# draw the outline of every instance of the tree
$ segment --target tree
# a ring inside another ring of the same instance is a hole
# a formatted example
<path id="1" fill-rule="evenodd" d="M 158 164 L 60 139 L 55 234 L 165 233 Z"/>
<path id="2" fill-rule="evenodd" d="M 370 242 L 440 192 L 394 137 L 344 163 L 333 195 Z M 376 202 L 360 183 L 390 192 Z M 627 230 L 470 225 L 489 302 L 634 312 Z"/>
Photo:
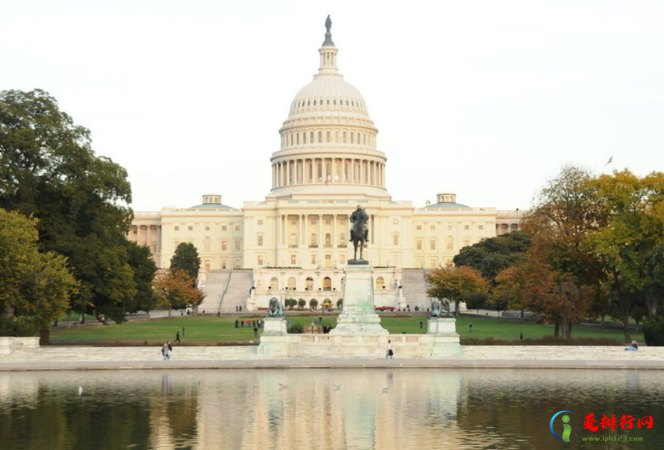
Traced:
<path id="1" fill-rule="evenodd" d="M 336 303 L 337 307 L 338 308 L 340 309 L 342 307 L 343 303 L 343 299 L 339 298 L 341 299 L 338 299 Z"/>
<path id="2" fill-rule="evenodd" d="M 521 311 L 521 318 L 523 318 L 525 306 L 523 302 L 522 291 L 523 290 L 521 265 L 507 268 L 503 270 L 496 276 L 495 281 L 496 285 L 493 290 L 493 297 L 490 303 L 493 308 L 499 310 L 513 309 Z"/>
<path id="3" fill-rule="evenodd" d="M 317 305 L 318 305 L 318 301 L 315 299 L 311 299 L 309 303 L 311 308 L 312 309 L 316 309 Z"/>
<path id="4" fill-rule="evenodd" d="M 67 309 L 71 295 L 75 293 L 76 281 L 68 269 L 66 259 L 52 252 L 40 253 L 38 246 L 37 220 L 27 218 L 16 212 L 8 212 L 0 207 L 0 317 L 6 316 L 0 326 L 5 332 L 14 334 L 18 329 L 19 324 L 22 331 L 31 335 L 40 330 L 41 335 L 41 343 L 45 345 L 49 344 L 49 331 L 52 321 L 60 317 Z"/>
<path id="5" fill-rule="evenodd" d="M 80 286 L 70 300 L 82 312 L 94 310 L 121 323 L 124 319 L 126 306 L 135 300 L 135 285 L 126 247 L 126 234 L 132 219 L 132 212 L 127 205 L 131 200 L 131 191 L 125 170 L 107 158 L 95 156 L 91 148 L 90 131 L 73 123 L 71 117 L 59 110 L 56 100 L 43 91 L 35 90 L 30 92 L 12 91 L 0 91 L 0 207 L 38 218 L 39 246 L 42 252 L 53 251 L 67 258 L 69 268 Z"/>
<path id="6" fill-rule="evenodd" d="M 202 301 L 203 296 L 200 290 L 193 286 L 192 281 L 188 274 L 182 270 L 177 270 L 163 271 L 158 272 L 152 284 L 154 296 L 154 300 L 158 305 L 168 307 L 170 318 L 173 308 L 181 308 L 189 306 L 197 306 Z"/>
<path id="7" fill-rule="evenodd" d="M 487 303 L 488 299 L 488 292 L 475 292 L 467 295 L 465 299 L 468 309 L 477 309 L 477 314 L 479 314 L 479 309 L 484 308 Z"/>
<path id="8" fill-rule="evenodd" d="M 126 241 L 128 253 L 128 264 L 132 269 L 136 292 L 132 303 L 127 303 L 126 308 L 128 312 L 144 311 L 148 311 L 154 307 L 154 298 L 152 288 L 152 282 L 157 271 L 156 264 L 152 258 L 150 249 L 146 246 L 142 246 L 130 241 Z"/>
<path id="9" fill-rule="evenodd" d="M 593 189 L 595 203 L 600 205 L 607 218 L 607 226 L 592 232 L 584 242 L 585 248 L 592 252 L 604 264 L 604 276 L 621 314 L 625 333 L 625 341 L 630 343 L 629 319 L 636 307 L 645 300 L 648 304 L 648 312 L 652 318 L 657 314 L 658 298 L 661 294 L 657 263 L 660 258 L 660 247 L 664 242 L 664 173 L 654 172 L 643 178 L 639 178 L 627 170 L 609 175 L 603 175 L 589 183 Z"/>
<path id="10" fill-rule="evenodd" d="M 501 271 L 516 264 L 524 259 L 526 253 L 531 245 L 531 240 L 530 236 L 520 231 L 516 231 L 499 236 L 482 240 L 479 242 L 470 246 L 463 247 L 457 255 L 453 259 L 455 266 L 468 266 L 480 272 L 484 278 L 494 285 L 497 274 Z"/>
<path id="11" fill-rule="evenodd" d="M 298 301 L 298 305 L 300 308 L 304 308 L 306 305 L 306 301 L 303 299 L 299 299 Z"/>
<path id="12" fill-rule="evenodd" d="M 459 315 L 459 303 L 470 294 L 477 292 L 488 292 L 488 283 L 482 276 L 480 272 L 467 266 L 455 267 L 446 267 L 431 270 L 425 275 L 430 286 L 427 292 L 430 297 L 434 297 L 440 299 L 447 298 L 455 302 L 455 314 Z"/>
<path id="13" fill-rule="evenodd" d="M 191 243 L 183 242 L 178 245 L 171 260 L 171 269 L 179 269 L 185 271 L 195 284 L 199 274 L 201 264 L 201 260 L 198 254 L 196 247 Z"/>

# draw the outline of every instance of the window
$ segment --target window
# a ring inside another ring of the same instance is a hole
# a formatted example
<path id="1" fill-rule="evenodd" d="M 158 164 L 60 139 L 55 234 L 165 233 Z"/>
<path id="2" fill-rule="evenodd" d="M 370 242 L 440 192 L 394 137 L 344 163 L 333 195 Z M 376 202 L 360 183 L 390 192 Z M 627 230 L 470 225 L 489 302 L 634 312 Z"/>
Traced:
<path id="1" fill-rule="evenodd" d="M 227 226 L 226 225 L 222 225 L 222 231 L 226 231 L 227 230 Z"/>
<path id="2" fill-rule="evenodd" d="M 292 233 L 290 237 L 290 243 L 291 247 L 296 247 L 297 245 L 297 235 L 294 233 Z"/>
<path id="3" fill-rule="evenodd" d="M 418 250 L 422 250 L 422 240 L 417 240 L 416 243 L 416 249 Z"/>
<path id="4" fill-rule="evenodd" d="M 317 245 L 317 235 L 314 233 L 312 233 L 310 243 L 310 245 L 314 246 Z"/>
<path id="5" fill-rule="evenodd" d="M 240 226 L 238 225 L 235 226 L 235 231 L 240 231 Z"/>
<path id="6" fill-rule="evenodd" d="M 478 230 L 483 230 L 484 228 L 484 226 L 482 225 L 478 225 Z"/>
<path id="7" fill-rule="evenodd" d="M 331 255 L 326 253 L 324 263 L 324 267 L 329 268 L 332 266 L 331 261 Z"/>
<path id="8" fill-rule="evenodd" d="M 470 226 L 468 225 L 464 225 L 464 230 L 469 230 L 470 228 Z"/>
<path id="9" fill-rule="evenodd" d="M 193 231 L 193 226 L 188 226 L 188 230 L 191 231 Z"/>
<path id="10" fill-rule="evenodd" d="M 270 281 L 270 286 L 269 286 L 271 290 L 277 290 L 279 289 L 279 285 L 278 280 L 276 277 L 272 277 Z"/>
<path id="11" fill-rule="evenodd" d="M 436 242 L 435 240 L 431 240 L 430 243 L 430 249 L 432 250 L 436 250 Z"/>
<path id="12" fill-rule="evenodd" d="M 375 289 L 377 290 L 381 290 L 385 288 L 385 282 L 383 277 L 377 277 L 376 280 Z"/>
<path id="13" fill-rule="evenodd" d="M 262 266 L 264 262 L 264 260 L 263 255 L 258 255 L 257 258 L 257 264 L 258 266 Z"/>
<path id="14" fill-rule="evenodd" d="M 236 240 L 235 243 L 235 251 L 240 251 L 241 249 L 241 244 L 240 240 Z"/>
<path id="15" fill-rule="evenodd" d="M 436 225 L 434 224 L 433 223 L 430 227 L 431 230 L 436 230 Z"/>
<path id="16" fill-rule="evenodd" d="M 316 254 L 311 254 L 311 264 L 314 265 L 316 264 Z"/>
<path id="17" fill-rule="evenodd" d="M 436 268 L 437 266 L 437 259 L 435 258 L 430 258 L 430 262 L 429 267 L 432 268 Z"/>
<path id="18" fill-rule="evenodd" d="M 416 228 L 416 230 L 421 231 L 422 229 L 422 225 L 417 225 Z"/>
<path id="19" fill-rule="evenodd" d="M 340 245 L 344 245 L 346 244 L 345 239 L 345 233 L 341 233 L 340 236 L 339 241 Z"/>
<path id="20" fill-rule="evenodd" d="M 446 239 L 446 246 L 447 250 L 453 250 L 454 242 L 454 241 L 453 237 L 449 236 Z"/>
<path id="21" fill-rule="evenodd" d="M 325 244 L 326 246 L 330 246 L 331 244 L 331 236 L 328 232 L 325 236 Z"/>
<path id="22" fill-rule="evenodd" d="M 313 278 L 309 277 L 305 280 L 305 289 L 309 291 L 313 290 Z"/>
<path id="23" fill-rule="evenodd" d="M 174 226 L 174 230 L 177 231 L 179 231 L 180 227 L 178 226 Z"/>
<path id="24" fill-rule="evenodd" d="M 261 219 L 259 219 L 257 223 L 259 224 L 257 225 L 263 225 L 263 220 Z"/>
<path id="25" fill-rule="evenodd" d="M 222 251 L 227 251 L 227 241 L 222 241 L 221 246 Z"/>
<path id="26" fill-rule="evenodd" d="M 296 288 L 296 280 L 294 277 L 290 277 L 288 281 L 288 289 L 291 290 L 295 290 Z"/>
<path id="27" fill-rule="evenodd" d="M 226 269 L 227 267 L 227 261 L 226 259 L 222 259 L 221 263 L 221 267 L 222 269 Z"/>
<path id="28" fill-rule="evenodd" d="M 258 235 L 257 238 L 257 245 L 259 246 L 263 246 L 263 235 Z"/>
<path id="29" fill-rule="evenodd" d="M 295 254 L 291 254 L 291 265 L 296 265 L 297 261 L 297 255 Z"/>
<path id="30" fill-rule="evenodd" d="M 463 241 L 463 245 L 466 246 L 470 246 L 470 243 L 471 241 L 469 237 L 464 237 Z"/>
<path id="31" fill-rule="evenodd" d="M 398 246 L 399 244 L 399 236 L 398 234 L 394 234 L 393 237 L 393 245 Z"/>
<path id="32" fill-rule="evenodd" d="M 323 280 L 323 290 L 326 291 L 331 291 L 332 286 L 331 279 L 330 277 L 325 277 Z M 328 256 L 330 255 L 326 255 L 326 257 Z"/>

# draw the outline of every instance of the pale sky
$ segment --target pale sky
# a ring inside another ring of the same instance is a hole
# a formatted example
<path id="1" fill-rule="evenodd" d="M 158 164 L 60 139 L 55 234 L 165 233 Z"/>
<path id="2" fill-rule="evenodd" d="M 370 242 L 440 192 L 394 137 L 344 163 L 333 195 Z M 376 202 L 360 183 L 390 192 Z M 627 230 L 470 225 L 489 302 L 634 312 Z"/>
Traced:
<path id="1" fill-rule="evenodd" d="M 224 204 L 241 208 L 244 201 L 261 201 L 271 188 L 270 155 L 280 148 L 278 130 L 286 119 L 292 99 L 317 71 L 326 15 L 331 14 L 340 73 L 362 93 L 378 132 L 378 148 L 387 154 L 387 187 L 394 200 L 412 200 L 415 206 L 422 206 L 439 192 L 454 192 L 461 204 L 502 209 L 529 208 L 533 195 L 568 162 L 601 173 L 612 169 L 604 164 L 613 156 L 616 169 L 628 168 L 639 175 L 664 169 L 664 1 L 503 0 L 465 1 L 267 0 L 263 1 L 77 0 L 0 0 L 0 90 L 44 88 L 77 123 L 90 129 L 96 154 L 110 157 L 129 171 L 135 211 L 157 211 L 164 207 L 187 207 L 199 204 L 203 193 L 221 193 Z"/>

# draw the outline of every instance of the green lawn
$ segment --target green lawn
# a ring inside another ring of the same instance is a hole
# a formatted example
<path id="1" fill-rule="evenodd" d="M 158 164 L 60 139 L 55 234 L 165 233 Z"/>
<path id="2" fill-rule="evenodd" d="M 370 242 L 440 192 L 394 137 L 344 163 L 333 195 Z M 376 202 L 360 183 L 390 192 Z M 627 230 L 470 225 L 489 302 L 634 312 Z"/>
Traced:
<path id="1" fill-rule="evenodd" d="M 242 341 L 253 340 L 253 328 L 235 328 L 235 317 L 183 317 L 179 316 L 169 319 L 156 319 L 126 323 L 122 325 L 112 325 L 74 326 L 70 328 L 58 327 L 52 330 L 51 337 L 52 344 L 69 343 L 124 342 L 142 343 L 146 341 L 153 343 L 175 339 L 176 332 L 180 332 L 182 343 Z M 459 317 L 456 324 L 457 331 L 462 337 L 508 339 L 519 339 L 519 334 L 523 333 L 525 338 L 537 338 L 553 335 L 553 326 L 499 320 L 480 317 Z M 426 332 L 426 317 L 414 317 L 410 318 L 383 316 L 381 324 L 393 334 L 418 334 Z M 572 333 L 572 337 L 604 337 L 615 338 L 617 342 L 623 342 L 623 332 L 616 330 L 604 330 L 574 327 Z M 305 326 L 318 318 L 311 316 L 287 316 L 288 320 Z M 323 316 L 323 324 L 336 325 L 336 316 Z M 643 333 L 633 333 L 633 339 L 643 343 Z M 245 320 L 254 320 L 258 317 L 245 316 Z M 471 322 L 473 326 L 472 332 L 468 329 Z M 424 328 L 418 326 L 421 320 Z M 184 336 L 181 330 L 185 327 Z"/>

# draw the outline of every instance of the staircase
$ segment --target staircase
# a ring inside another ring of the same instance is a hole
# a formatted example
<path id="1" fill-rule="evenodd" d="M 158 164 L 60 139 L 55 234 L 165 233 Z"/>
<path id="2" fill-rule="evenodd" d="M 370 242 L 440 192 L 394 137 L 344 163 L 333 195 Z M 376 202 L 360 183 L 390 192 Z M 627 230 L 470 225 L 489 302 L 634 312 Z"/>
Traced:
<path id="1" fill-rule="evenodd" d="M 243 311 L 246 310 L 246 303 L 253 285 L 253 269 L 236 269 L 231 272 L 227 288 L 220 305 L 218 304 L 219 311 L 223 313 L 235 312 L 238 306 L 243 306 Z"/>
<path id="2" fill-rule="evenodd" d="M 410 306 L 411 311 L 413 311 L 415 306 L 425 310 L 431 306 L 431 301 L 427 293 L 428 286 L 425 277 L 425 269 L 409 269 L 405 268 L 402 269 L 403 279 L 402 278 L 403 295 L 406 300 L 406 304 Z"/>
<path id="3" fill-rule="evenodd" d="M 215 313 L 218 311 L 222 298 L 224 292 L 228 284 L 229 278 L 231 275 L 231 270 L 214 270 L 207 274 L 207 278 L 205 286 L 200 289 L 207 295 L 197 309 L 199 312 L 206 311 L 206 313 Z"/>

